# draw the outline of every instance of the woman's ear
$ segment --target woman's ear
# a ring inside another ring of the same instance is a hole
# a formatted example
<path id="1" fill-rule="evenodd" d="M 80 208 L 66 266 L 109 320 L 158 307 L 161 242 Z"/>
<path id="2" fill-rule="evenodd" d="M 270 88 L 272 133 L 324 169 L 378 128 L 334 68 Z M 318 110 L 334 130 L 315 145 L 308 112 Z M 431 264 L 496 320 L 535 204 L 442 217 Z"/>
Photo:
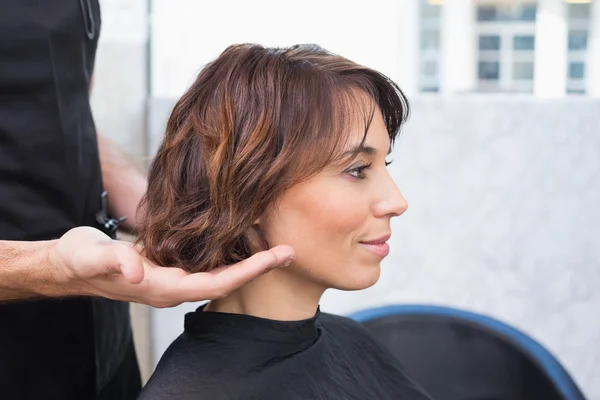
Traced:
<path id="1" fill-rule="evenodd" d="M 265 212 L 263 212 L 259 217 L 254 220 L 253 225 L 260 226 L 263 221 L 264 223 L 265 217 L 266 219 Z"/>
<path id="2" fill-rule="evenodd" d="M 268 243 L 262 233 L 259 224 L 254 224 L 246 230 L 244 234 L 246 240 L 252 254 L 256 254 L 256 253 L 261 251 L 268 250 L 270 247 Z"/>

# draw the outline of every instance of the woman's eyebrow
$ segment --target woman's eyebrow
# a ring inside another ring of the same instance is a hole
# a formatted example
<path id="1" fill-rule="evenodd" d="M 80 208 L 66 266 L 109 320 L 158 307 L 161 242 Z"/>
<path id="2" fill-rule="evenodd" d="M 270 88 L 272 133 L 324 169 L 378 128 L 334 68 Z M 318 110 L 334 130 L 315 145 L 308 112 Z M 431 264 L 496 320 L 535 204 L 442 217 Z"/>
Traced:
<path id="1" fill-rule="evenodd" d="M 357 154 L 361 154 L 361 153 L 369 155 L 376 155 L 378 152 L 376 148 L 366 145 L 362 144 L 354 147 L 344 152 L 344 155 Z M 391 145 L 388 150 L 387 155 L 391 154 L 392 150 L 392 149 Z"/>
<path id="2" fill-rule="evenodd" d="M 373 155 L 377 154 L 377 150 L 373 147 L 362 144 L 354 147 L 344 152 L 344 155 L 355 154 L 361 154 L 361 153 L 369 155 Z"/>

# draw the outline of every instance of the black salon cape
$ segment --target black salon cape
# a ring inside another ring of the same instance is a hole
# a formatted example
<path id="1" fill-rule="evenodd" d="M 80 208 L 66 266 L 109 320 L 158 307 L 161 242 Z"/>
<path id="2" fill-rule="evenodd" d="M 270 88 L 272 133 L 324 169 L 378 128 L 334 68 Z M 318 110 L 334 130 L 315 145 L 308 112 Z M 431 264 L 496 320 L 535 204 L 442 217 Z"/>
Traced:
<path id="1" fill-rule="evenodd" d="M 185 316 L 185 332 L 177 338 L 166 351 L 139 399 L 144 400 L 174 399 L 183 400 L 301 400 L 420 400 L 431 399 L 408 376 L 393 356 L 361 325 L 346 318 L 318 312 L 313 319 L 291 322 L 274 321 L 245 315 L 208 312 L 203 312 L 201 308 Z"/>

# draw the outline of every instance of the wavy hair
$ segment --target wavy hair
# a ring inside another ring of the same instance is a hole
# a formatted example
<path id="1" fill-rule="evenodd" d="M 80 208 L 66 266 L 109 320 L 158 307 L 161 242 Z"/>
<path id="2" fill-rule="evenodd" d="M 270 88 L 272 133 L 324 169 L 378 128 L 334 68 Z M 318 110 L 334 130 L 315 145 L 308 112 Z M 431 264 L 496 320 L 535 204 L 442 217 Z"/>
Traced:
<path id="1" fill-rule="evenodd" d="M 164 138 L 151 165 L 148 189 L 139 208 L 140 216 L 139 238 L 149 259 L 162 266 L 176 266 L 192 272 L 206 271 L 243 260 L 255 252 L 269 248 L 254 222 L 290 187 L 313 176 L 330 164 L 341 160 L 350 131 L 359 123 L 366 133 L 376 106 L 380 109 L 392 144 L 409 114 L 408 103 L 398 86 L 383 74 L 331 53 L 316 45 L 298 45 L 286 48 L 266 48 L 252 43 L 229 46 L 220 56 L 201 70 L 195 81 L 175 105 L 169 117 Z"/>

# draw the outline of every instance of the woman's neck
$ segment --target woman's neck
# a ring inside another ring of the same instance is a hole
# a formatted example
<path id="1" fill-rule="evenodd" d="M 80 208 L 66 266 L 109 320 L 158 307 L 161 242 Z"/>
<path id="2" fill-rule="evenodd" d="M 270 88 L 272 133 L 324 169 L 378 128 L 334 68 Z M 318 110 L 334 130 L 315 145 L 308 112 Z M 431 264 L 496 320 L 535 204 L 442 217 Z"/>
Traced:
<path id="1" fill-rule="evenodd" d="M 289 268 L 274 270 L 241 287 L 223 299 L 213 300 L 205 307 L 204 311 L 244 314 L 269 319 L 287 321 L 308 319 L 313 317 L 317 310 L 320 299 L 326 288 L 309 281 L 295 273 Z"/>

